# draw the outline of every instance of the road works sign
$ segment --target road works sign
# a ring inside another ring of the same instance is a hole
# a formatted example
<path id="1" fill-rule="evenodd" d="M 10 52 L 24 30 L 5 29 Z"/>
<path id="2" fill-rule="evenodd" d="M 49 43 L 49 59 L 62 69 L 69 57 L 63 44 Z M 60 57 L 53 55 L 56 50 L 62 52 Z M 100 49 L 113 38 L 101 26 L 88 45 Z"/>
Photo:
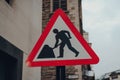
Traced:
<path id="1" fill-rule="evenodd" d="M 51 18 L 42 34 L 31 52 L 26 61 L 27 65 L 30 66 L 34 67 L 35 66 L 57 66 L 72 65 L 89 64 L 94 64 L 98 63 L 99 60 L 97 56 L 93 50 L 91 48 L 87 42 L 85 41 L 80 33 L 73 24 L 64 12 L 60 9 L 59 9 L 57 10 L 56 10 Z"/>

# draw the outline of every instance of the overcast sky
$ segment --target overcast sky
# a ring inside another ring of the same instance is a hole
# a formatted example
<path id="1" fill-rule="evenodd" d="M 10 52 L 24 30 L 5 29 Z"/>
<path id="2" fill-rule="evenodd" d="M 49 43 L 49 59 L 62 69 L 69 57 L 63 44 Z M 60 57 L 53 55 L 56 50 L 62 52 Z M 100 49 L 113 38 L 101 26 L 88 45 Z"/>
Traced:
<path id="1" fill-rule="evenodd" d="M 85 31 L 89 33 L 89 40 L 92 44 L 92 47 L 96 53 L 99 57 L 100 58 L 100 62 L 96 65 L 93 66 L 93 68 L 95 71 L 96 76 L 99 77 L 105 73 L 110 72 L 115 70 L 120 69 L 120 0 L 82 0 L 83 18 L 83 26 Z"/>

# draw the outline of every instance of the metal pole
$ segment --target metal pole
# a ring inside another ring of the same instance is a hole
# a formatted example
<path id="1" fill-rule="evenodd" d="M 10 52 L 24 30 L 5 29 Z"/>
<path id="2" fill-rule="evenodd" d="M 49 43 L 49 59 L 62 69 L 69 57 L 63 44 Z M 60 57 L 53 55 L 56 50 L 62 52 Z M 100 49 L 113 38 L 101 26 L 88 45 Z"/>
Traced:
<path id="1" fill-rule="evenodd" d="M 66 80 L 65 73 L 65 66 L 57 66 L 56 69 L 56 80 Z"/>

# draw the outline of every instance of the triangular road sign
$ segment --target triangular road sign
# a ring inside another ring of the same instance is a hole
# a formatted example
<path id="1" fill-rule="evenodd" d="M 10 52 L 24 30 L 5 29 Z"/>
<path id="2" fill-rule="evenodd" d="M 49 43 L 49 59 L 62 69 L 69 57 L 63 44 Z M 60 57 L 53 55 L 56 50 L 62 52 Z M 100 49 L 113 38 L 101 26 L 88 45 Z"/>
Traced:
<path id="1" fill-rule="evenodd" d="M 95 64 L 99 62 L 99 59 L 95 53 L 91 48 L 87 42 L 85 40 L 80 33 L 72 23 L 65 13 L 60 9 L 56 10 L 51 18 L 42 34 L 31 52 L 26 61 L 27 65 L 30 66 L 34 67 L 35 66 L 59 66 L 72 65 L 89 64 Z"/>

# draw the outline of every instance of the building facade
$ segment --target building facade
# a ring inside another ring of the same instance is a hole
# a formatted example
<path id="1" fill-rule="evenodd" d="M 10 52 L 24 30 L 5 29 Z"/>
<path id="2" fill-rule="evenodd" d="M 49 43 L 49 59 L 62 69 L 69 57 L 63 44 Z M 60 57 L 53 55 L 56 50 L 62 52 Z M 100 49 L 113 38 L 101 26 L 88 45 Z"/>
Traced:
<path id="1" fill-rule="evenodd" d="M 72 22 L 81 33 L 82 35 L 82 11 L 81 0 L 43 0 L 42 7 L 42 23 L 43 31 L 45 27 L 51 16 L 54 12 L 56 9 L 60 8 L 64 10 L 64 11 L 68 16 Z M 82 70 L 81 65 L 77 65 L 79 66 L 66 66 L 66 80 L 82 80 Z M 56 67 L 54 67 L 50 66 L 52 67 L 42 67 L 41 70 L 41 80 L 56 80 Z"/>
<path id="2" fill-rule="evenodd" d="M 82 65 L 82 79 L 85 80 L 95 80 L 95 74 L 93 70 L 92 69 L 92 65 Z M 83 35 L 84 39 L 88 42 L 89 46 L 92 46 L 92 43 L 89 42 L 89 33 L 85 31 L 83 31 Z"/>
<path id="3" fill-rule="evenodd" d="M 114 71 L 107 73 L 105 73 L 104 76 L 103 74 L 99 80 L 120 80 L 120 69 L 115 71 Z"/>
<path id="4" fill-rule="evenodd" d="M 0 0 L 0 80 L 41 80 L 41 70 L 38 66 L 38 68 L 31 68 L 27 66 L 26 67 L 25 61 L 30 52 L 34 46 L 40 35 L 42 31 L 42 0 Z"/>

